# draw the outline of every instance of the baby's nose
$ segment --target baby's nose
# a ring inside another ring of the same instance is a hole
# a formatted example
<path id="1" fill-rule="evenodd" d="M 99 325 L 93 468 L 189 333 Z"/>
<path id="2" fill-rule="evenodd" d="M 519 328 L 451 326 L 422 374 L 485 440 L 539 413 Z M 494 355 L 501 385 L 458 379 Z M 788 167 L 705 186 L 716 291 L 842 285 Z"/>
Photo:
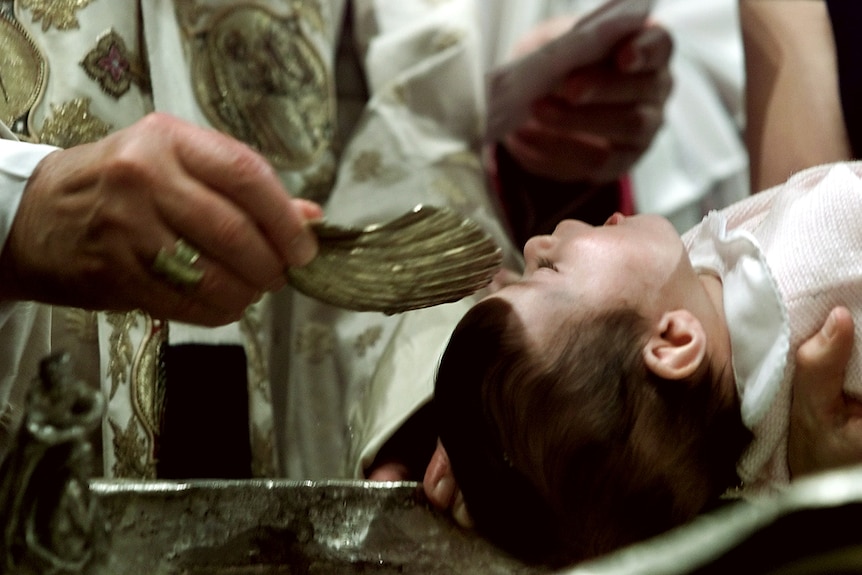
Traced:
<path id="1" fill-rule="evenodd" d="M 578 220 L 568 219 L 559 222 L 555 228 L 553 235 L 556 238 L 566 237 L 580 231 L 584 231 L 593 227 L 590 225 Z"/>
<path id="2" fill-rule="evenodd" d="M 605 226 L 609 226 L 618 225 L 624 221 L 625 217 L 622 213 L 616 212 L 608 218 L 604 224 Z"/>
<path id="3" fill-rule="evenodd" d="M 544 256 L 553 249 L 556 239 L 551 235 L 539 235 L 529 239 L 525 245 L 524 250 L 524 257 L 526 261 L 530 261 L 535 258 Z"/>

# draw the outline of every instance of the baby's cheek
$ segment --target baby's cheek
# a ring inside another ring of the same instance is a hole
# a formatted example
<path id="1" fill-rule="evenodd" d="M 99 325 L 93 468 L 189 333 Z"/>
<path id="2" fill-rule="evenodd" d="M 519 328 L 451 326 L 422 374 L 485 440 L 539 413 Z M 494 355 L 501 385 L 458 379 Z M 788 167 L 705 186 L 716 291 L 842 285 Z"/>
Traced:
<path id="1" fill-rule="evenodd" d="M 507 286 L 515 283 L 519 281 L 522 275 L 510 269 L 501 268 L 492 279 L 491 283 L 488 286 L 489 293 L 494 293 Z"/>

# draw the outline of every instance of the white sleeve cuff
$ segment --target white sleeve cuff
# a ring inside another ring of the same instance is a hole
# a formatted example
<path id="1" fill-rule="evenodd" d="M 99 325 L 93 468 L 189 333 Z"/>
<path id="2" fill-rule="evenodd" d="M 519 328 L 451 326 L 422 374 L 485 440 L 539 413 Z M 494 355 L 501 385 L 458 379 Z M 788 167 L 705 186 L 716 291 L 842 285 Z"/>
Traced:
<path id="1" fill-rule="evenodd" d="M 12 139 L 7 139 L 0 137 L 0 245 L 4 245 L 19 206 L 24 189 L 31 174 L 44 157 L 58 149 L 52 146 L 22 142 Z M 0 136 L 7 136 L 11 135 L 5 127 L 0 124 Z"/>

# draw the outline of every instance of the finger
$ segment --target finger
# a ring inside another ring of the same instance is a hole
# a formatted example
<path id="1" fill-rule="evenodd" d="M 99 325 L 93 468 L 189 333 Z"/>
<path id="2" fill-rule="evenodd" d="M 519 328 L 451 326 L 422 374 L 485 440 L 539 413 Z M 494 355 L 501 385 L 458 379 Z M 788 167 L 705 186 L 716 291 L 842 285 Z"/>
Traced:
<path id="1" fill-rule="evenodd" d="M 548 135 L 585 134 L 595 138 L 604 138 L 614 145 L 646 148 L 663 122 L 663 107 L 649 104 L 627 105 L 613 105 L 593 104 L 571 107 L 545 102 L 533 108 L 534 124 L 527 123 L 518 130 L 518 135 L 522 137 L 529 134 L 533 137 Z"/>
<path id="2" fill-rule="evenodd" d="M 388 462 L 377 467 L 369 474 L 368 479 L 372 481 L 389 482 L 404 481 L 408 480 L 410 476 L 407 466 L 399 462 Z"/>
<path id="3" fill-rule="evenodd" d="M 171 193 L 158 195 L 159 215 L 176 234 L 195 246 L 215 264 L 224 268 L 225 272 L 242 278 L 259 290 L 265 290 L 281 275 L 283 267 L 281 258 L 252 220 L 233 203 L 191 178 L 175 181 Z"/>
<path id="4" fill-rule="evenodd" d="M 290 201 L 296 209 L 300 212 L 304 219 L 312 221 L 321 219 L 323 216 L 323 210 L 321 206 L 315 202 L 309 200 L 298 198 L 294 198 Z"/>
<path id="5" fill-rule="evenodd" d="M 247 283 L 240 277 L 231 273 L 223 267 L 211 261 L 204 255 L 192 266 L 201 272 L 201 280 L 193 286 L 174 286 L 182 295 L 193 298 L 198 303 L 209 309 L 221 311 L 224 316 L 239 319 L 245 309 L 252 303 L 260 298 L 262 291 Z"/>
<path id="6" fill-rule="evenodd" d="M 136 124 L 125 139 L 120 138 L 114 149 L 120 160 L 113 180 L 108 182 L 115 189 L 122 189 L 122 178 L 134 178 L 131 183 L 148 192 L 142 195 L 153 203 L 144 207 L 156 213 L 149 219 L 141 218 L 143 223 L 161 220 L 177 235 L 189 241 L 215 261 L 261 290 L 278 278 L 283 268 L 281 255 L 271 244 L 251 213 L 241 205 L 253 203 L 241 198 L 262 196 L 248 182 L 252 173 L 273 175 L 267 163 L 244 145 L 214 131 L 196 127 L 163 114 L 151 114 Z M 284 191 L 269 194 L 272 205 L 271 212 L 278 213 L 278 202 L 287 202 L 291 211 L 301 218 Z M 150 156 L 158 162 L 159 170 L 142 169 L 134 159 Z M 233 198 L 221 193 L 223 189 L 233 190 L 232 185 L 252 189 L 245 194 L 234 191 Z M 131 137 L 139 132 L 147 134 L 147 138 Z M 245 173 L 240 169 L 235 169 L 236 165 L 245 166 Z M 122 162 L 124 156 L 132 158 Z M 233 200 L 240 197 L 240 204 Z"/>
<path id="7" fill-rule="evenodd" d="M 117 269 L 128 270 L 124 273 L 114 275 L 126 284 L 118 287 L 118 293 L 138 294 L 139 300 L 136 306 L 146 310 L 156 317 L 209 325 L 226 323 L 238 319 L 246 307 L 258 298 L 262 290 L 213 259 L 197 247 L 196 238 L 182 238 L 201 254 L 191 266 L 201 274 L 200 280 L 193 285 L 184 286 L 173 283 L 170 278 L 154 270 L 154 264 L 160 250 L 170 255 L 175 252 L 179 235 L 164 225 L 153 225 L 150 219 L 145 219 L 141 226 L 148 225 L 132 234 L 142 245 L 137 255 L 137 261 L 121 262 Z M 116 237 L 113 241 L 105 241 L 105 245 L 124 245 L 125 238 Z"/>
<path id="8" fill-rule="evenodd" d="M 153 266 L 160 249 L 169 254 L 174 252 L 178 236 L 149 211 L 147 204 L 132 204 L 132 209 L 124 208 L 124 202 L 104 202 L 85 241 L 66 238 L 71 246 L 67 253 L 66 279 L 60 279 L 64 287 L 61 299 L 54 302 L 92 309 L 105 309 L 124 311 L 137 308 L 142 309 L 161 319 L 174 319 L 207 325 L 226 323 L 240 314 L 258 295 L 258 291 L 205 258 L 201 256 L 192 266 L 203 274 L 197 285 L 183 287 L 171 282 L 164 274 L 154 272 Z"/>
<path id="9" fill-rule="evenodd" d="M 454 503 L 458 490 L 451 468 L 448 457 L 442 445 L 439 441 L 426 470 L 423 480 L 423 488 L 430 503 L 440 509 L 449 510 Z"/>
<path id="10" fill-rule="evenodd" d="M 858 425 L 862 425 L 862 401 L 857 397 L 853 397 L 849 395 L 845 394 L 844 407 L 844 412 L 848 420 L 857 420 Z"/>
<path id="11" fill-rule="evenodd" d="M 207 327 L 215 327 L 229 324 L 241 320 L 242 312 L 248 305 L 238 310 L 230 311 L 209 306 L 200 299 L 191 294 L 185 293 L 181 290 L 177 289 L 167 292 L 161 289 L 153 292 L 153 296 L 161 293 L 160 299 L 137 307 L 145 310 L 154 318 L 164 320 L 170 320 Z"/>
<path id="12" fill-rule="evenodd" d="M 555 89 L 551 95 L 569 106 L 577 106 L 587 104 L 626 104 L 639 105 L 652 104 L 663 106 L 672 89 L 673 81 L 670 72 L 666 69 L 654 72 L 634 73 L 621 73 L 602 67 L 592 67 L 569 76 Z M 539 100 L 536 105 L 541 105 L 546 100 Z"/>
<path id="13" fill-rule="evenodd" d="M 507 137 L 504 142 L 508 150 L 518 161 L 524 169 L 534 174 L 560 181 L 583 181 L 599 184 L 616 180 L 627 171 L 642 154 L 642 148 L 612 147 L 609 143 L 577 135 L 543 134 L 537 133 L 529 134 L 522 131 L 515 136 Z"/>
<path id="14" fill-rule="evenodd" d="M 260 291 L 245 283 L 242 279 L 231 274 L 222 267 L 202 256 L 190 266 L 201 274 L 198 282 L 187 285 L 178 284 L 169 277 L 154 270 L 152 262 L 142 261 L 142 267 L 147 267 L 150 286 L 147 291 L 149 300 L 140 305 L 154 316 L 163 319 L 171 319 L 206 325 L 219 325 L 240 319 L 245 309 L 260 297 Z M 146 280 L 137 280 L 136 285 L 146 285 Z"/>
<path id="15" fill-rule="evenodd" d="M 618 69 L 628 73 L 659 70 L 667 67 L 673 50 L 673 41 L 668 31 L 656 23 L 652 23 L 634 35 L 623 41 L 618 47 L 615 55 Z"/>
<path id="16" fill-rule="evenodd" d="M 843 396 L 843 386 L 846 369 L 852 351 L 854 334 L 853 319 L 847 308 L 837 307 L 831 311 L 822 328 L 813 336 L 798 348 L 796 356 L 796 372 L 794 382 L 794 396 L 803 400 L 817 410 L 819 406 L 827 408 L 834 405 L 835 401 Z"/>
<path id="17" fill-rule="evenodd" d="M 606 143 L 570 138 L 563 142 L 561 136 L 552 137 L 523 131 L 505 137 L 504 144 L 510 153 L 527 172 L 559 181 L 593 181 L 595 174 L 608 160 L 610 149 Z M 560 168 L 556 152 L 548 144 L 553 141 L 564 146 L 570 159 L 563 172 L 558 171 Z"/>
<path id="18" fill-rule="evenodd" d="M 105 286 L 107 293 L 122 294 L 122 299 L 112 298 L 89 302 L 86 295 L 77 299 L 81 307 L 125 311 L 133 309 L 143 309 L 156 319 L 173 320 L 207 326 L 223 325 L 238 320 L 244 309 L 257 297 L 253 292 L 241 290 L 240 294 L 232 296 L 232 302 L 226 303 L 220 299 L 214 305 L 209 297 L 199 295 L 198 290 L 211 291 L 206 286 L 209 278 L 205 272 L 199 285 L 192 287 L 185 287 L 177 285 L 150 270 L 146 262 L 120 262 L 126 273 L 107 275 L 99 285 Z M 223 293 L 232 291 L 217 289 L 217 293 L 224 297 Z"/>
<path id="19" fill-rule="evenodd" d="M 185 137 L 177 140 L 175 145 L 183 166 L 190 175 L 218 192 L 241 208 L 261 231 L 280 258 L 282 266 L 307 264 L 316 254 L 317 245 L 314 235 L 308 230 L 300 213 L 290 201 L 290 197 L 273 169 L 263 157 L 244 144 L 215 131 L 205 130 L 194 130 Z"/>
<path id="20" fill-rule="evenodd" d="M 857 405 L 843 393 L 843 387 L 846 368 L 853 348 L 854 330 L 852 317 L 846 308 L 838 307 L 831 311 L 821 329 L 798 348 L 796 355 L 796 368 L 794 372 L 788 443 L 788 462 L 792 476 L 796 477 L 810 472 L 827 469 L 856 459 L 861 443 L 856 422 L 861 420 L 851 417 Z"/>
<path id="21" fill-rule="evenodd" d="M 513 48 L 512 55 L 516 57 L 529 53 L 541 47 L 568 30 L 575 24 L 577 17 L 569 15 L 564 15 L 542 21 L 534 27 L 515 43 Z"/>
<path id="22" fill-rule="evenodd" d="M 458 489 L 452 508 L 452 517 L 457 523 L 463 527 L 470 529 L 474 527 L 474 523 L 468 511 L 464 501 L 462 492 Z"/>

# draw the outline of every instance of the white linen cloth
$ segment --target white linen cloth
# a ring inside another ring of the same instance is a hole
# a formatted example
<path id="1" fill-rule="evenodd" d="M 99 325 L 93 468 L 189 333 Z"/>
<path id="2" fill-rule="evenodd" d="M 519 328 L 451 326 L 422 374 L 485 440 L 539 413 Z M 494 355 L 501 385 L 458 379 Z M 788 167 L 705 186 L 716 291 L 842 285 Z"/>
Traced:
<path id="1" fill-rule="evenodd" d="M 683 237 L 697 271 L 716 274 L 723 281 L 723 298 L 732 345 L 732 360 L 744 423 L 754 432 L 754 441 L 739 462 L 738 470 L 748 493 L 756 493 L 788 482 L 787 437 L 796 349 L 822 326 L 833 306 L 846 305 L 856 318 L 856 339 L 862 335 L 862 228 L 858 223 L 858 214 L 862 212 L 862 163 L 819 166 L 799 173 L 785 183 L 711 215 Z M 844 390 L 862 398 L 862 356 L 856 346 L 848 367 Z"/>

